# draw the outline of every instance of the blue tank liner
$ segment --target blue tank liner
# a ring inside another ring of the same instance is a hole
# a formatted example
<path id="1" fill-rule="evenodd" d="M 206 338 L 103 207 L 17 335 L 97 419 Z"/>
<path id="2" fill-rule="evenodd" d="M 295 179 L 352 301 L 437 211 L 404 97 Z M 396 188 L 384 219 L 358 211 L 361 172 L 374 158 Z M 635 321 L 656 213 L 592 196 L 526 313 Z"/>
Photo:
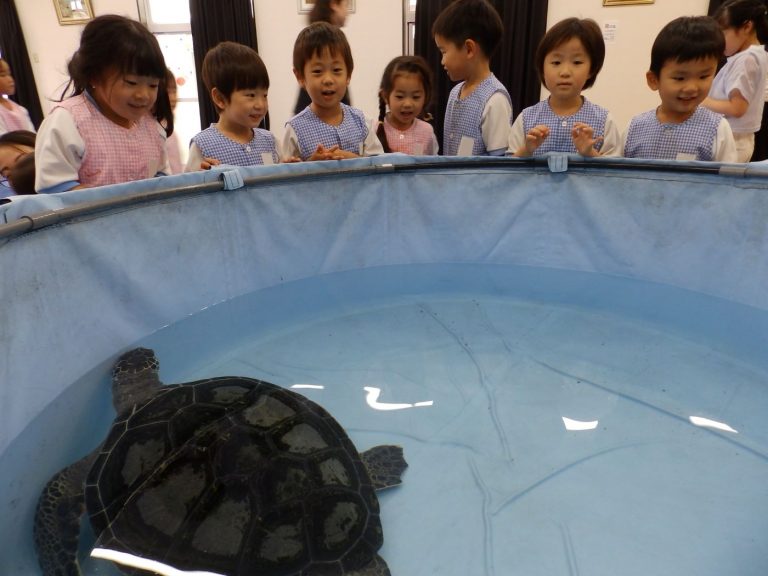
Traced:
<path id="1" fill-rule="evenodd" d="M 240 169 L 224 178 L 218 170 L 53 195 L 18 198 L 0 208 L 0 322 L 0 458 L 14 439 L 70 385 L 96 366 L 106 366 L 136 341 L 215 304 L 279 284 L 330 273 L 403 264 L 463 263 L 525 266 L 604 274 L 659 283 L 729 300 L 756 311 L 768 311 L 768 166 L 636 161 L 617 159 L 571 162 L 565 168 L 560 158 L 553 173 L 544 162 L 498 159 L 416 158 L 389 154 L 376 158 Z M 753 331 L 751 345 L 768 349 L 764 322 Z M 2 523 L 13 521 L 8 515 L 28 505 L 4 502 Z"/>

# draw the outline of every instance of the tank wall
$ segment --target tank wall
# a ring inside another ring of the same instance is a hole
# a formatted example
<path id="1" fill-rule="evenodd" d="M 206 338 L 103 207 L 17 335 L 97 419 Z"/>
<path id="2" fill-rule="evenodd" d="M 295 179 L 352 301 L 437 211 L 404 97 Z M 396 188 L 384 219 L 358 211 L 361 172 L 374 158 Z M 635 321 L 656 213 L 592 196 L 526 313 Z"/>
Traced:
<path id="1" fill-rule="evenodd" d="M 0 312 L 0 455 L 19 432 L 70 384 L 94 367 L 107 363 L 137 340 L 207 307 L 270 286 L 327 273 L 388 265 L 458 262 L 532 266 L 609 274 L 667 284 L 768 310 L 768 230 L 768 199 L 765 176 L 757 167 L 753 178 L 662 171 L 637 172 L 628 160 L 552 173 L 543 166 L 522 165 L 514 161 L 489 168 L 479 163 L 458 168 L 441 159 L 432 159 L 429 170 L 413 158 L 386 156 L 336 164 L 288 165 L 240 171 L 246 179 L 257 176 L 265 181 L 239 189 L 152 201 L 94 214 L 0 241 L 0 294 L 5 303 Z M 171 185 L 183 188 L 218 179 L 217 173 L 199 173 L 120 186 L 25 199 L 0 208 L 0 216 L 7 221 L 52 208 Z"/>

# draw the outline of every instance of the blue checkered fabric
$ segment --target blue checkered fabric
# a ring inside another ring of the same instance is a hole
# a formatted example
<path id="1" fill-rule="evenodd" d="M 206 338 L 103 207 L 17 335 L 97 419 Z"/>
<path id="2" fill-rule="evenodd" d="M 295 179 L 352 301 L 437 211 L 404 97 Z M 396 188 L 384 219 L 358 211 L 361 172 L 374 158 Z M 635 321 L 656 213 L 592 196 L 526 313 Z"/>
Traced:
<path id="1" fill-rule="evenodd" d="M 357 154 L 361 154 L 361 145 L 365 142 L 369 129 L 364 115 L 362 111 L 342 103 L 343 119 L 341 125 L 335 126 L 327 124 L 314 114 L 309 106 L 287 122 L 293 129 L 297 138 L 302 160 L 308 159 L 315 151 L 319 143 L 327 148 L 338 145 L 340 149 Z"/>
<path id="2" fill-rule="evenodd" d="M 657 118 L 655 109 L 638 115 L 633 118 L 628 129 L 623 155 L 628 158 L 667 159 L 677 159 L 679 154 L 695 155 L 696 160 L 709 161 L 713 159 L 712 153 L 722 116 L 699 106 L 692 116 L 682 123 L 660 123 Z"/>
<path id="3" fill-rule="evenodd" d="M 447 156 L 453 156 L 457 155 L 462 136 L 471 137 L 474 141 L 472 155 L 488 155 L 481 131 L 481 119 L 483 111 L 490 97 L 497 92 L 502 92 L 511 103 L 511 99 L 508 92 L 502 83 L 493 74 L 481 82 L 470 95 L 463 99 L 458 98 L 464 83 L 460 83 L 453 88 L 448 99 L 444 121 L 443 146 L 443 154 Z"/>
<path id="4" fill-rule="evenodd" d="M 530 129 L 541 124 L 546 125 L 550 131 L 549 135 L 533 155 L 540 155 L 550 152 L 578 153 L 574 144 L 571 132 L 575 123 L 583 123 L 589 125 L 594 130 L 594 138 L 604 137 L 605 125 L 608 111 L 584 98 L 582 106 L 574 115 L 562 117 L 554 113 L 547 99 L 523 110 L 523 117 L 524 133 L 527 134 Z M 595 144 L 595 149 L 599 150 L 602 146 L 602 141 Z"/>
<path id="5" fill-rule="evenodd" d="M 204 158 L 216 158 L 224 164 L 236 166 L 263 165 L 262 153 L 271 153 L 274 163 L 279 163 L 276 141 L 272 133 L 266 130 L 254 128 L 252 140 L 245 145 L 234 141 L 222 134 L 215 125 L 212 125 L 195 136 L 191 139 L 198 146 Z"/>

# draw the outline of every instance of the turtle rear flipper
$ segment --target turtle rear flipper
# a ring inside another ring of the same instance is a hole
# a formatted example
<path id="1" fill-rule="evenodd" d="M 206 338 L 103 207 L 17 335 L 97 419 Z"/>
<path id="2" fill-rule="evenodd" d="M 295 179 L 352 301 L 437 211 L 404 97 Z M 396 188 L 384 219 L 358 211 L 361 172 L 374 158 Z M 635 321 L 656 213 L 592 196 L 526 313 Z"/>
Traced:
<path id="1" fill-rule="evenodd" d="M 361 460 L 366 467 L 370 476 L 375 490 L 380 490 L 398 485 L 402 483 L 401 476 L 408 465 L 403 456 L 403 451 L 402 447 L 393 445 L 380 445 L 372 448 L 360 454 Z"/>
<path id="2" fill-rule="evenodd" d="M 78 544 L 80 532 L 80 520 L 85 511 L 84 494 L 84 481 L 95 457 L 94 452 L 62 470 L 52 477 L 43 489 L 37 506 L 34 523 L 34 542 L 43 576 L 81 576 L 81 571 L 77 560 Z"/>
<path id="3" fill-rule="evenodd" d="M 379 555 L 375 555 L 371 562 L 361 569 L 348 572 L 344 572 L 344 576 L 391 576 L 391 573 L 386 563 Z"/>

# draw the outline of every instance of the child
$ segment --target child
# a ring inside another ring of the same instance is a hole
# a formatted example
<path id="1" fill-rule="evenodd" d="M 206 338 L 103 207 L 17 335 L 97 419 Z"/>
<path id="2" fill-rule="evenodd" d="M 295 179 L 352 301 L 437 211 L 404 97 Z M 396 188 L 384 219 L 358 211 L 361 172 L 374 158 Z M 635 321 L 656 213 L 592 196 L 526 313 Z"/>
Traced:
<path id="1" fill-rule="evenodd" d="M 280 162 L 276 140 L 268 130 L 258 128 L 267 114 L 269 79 L 266 68 L 261 58 L 251 47 L 225 40 L 207 52 L 202 65 L 202 78 L 220 117 L 217 122 L 193 137 L 185 171 L 197 170 L 221 163 L 238 166 L 272 164 Z"/>
<path id="2" fill-rule="evenodd" d="M 349 4 L 348 0 L 316 0 L 313 5 L 308 17 L 310 23 L 324 21 L 339 27 L 344 27 L 349 9 Z"/>
<path id="3" fill-rule="evenodd" d="M 540 78 L 550 93 L 548 99 L 523 110 L 514 123 L 510 133 L 508 154 L 519 156 L 540 155 L 552 151 L 576 153 L 586 156 L 618 156 L 621 150 L 621 137 L 613 118 L 607 110 L 588 101 L 580 93 L 593 85 L 604 61 L 605 45 L 600 27 L 591 19 L 568 18 L 554 25 L 545 35 L 538 47 L 535 59 L 535 64 Z"/>
<path id="4" fill-rule="evenodd" d="M 70 79 L 60 101 L 42 123 L 36 143 L 36 188 L 39 193 L 61 192 L 77 188 L 106 185 L 142 179 L 169 172 L 164 139 L 173 132 L 173 116 L 165 85 L 166 65 L 156 38 L 140 23 L 118 15 L 105 15 L 94 18 L 84 28 L 78 49 L 68 63 Z M 72 90 L 69 98 L 63 99 L 70 86 Z"/>
<path id="5" fill-rule="evenodd" d="M 36 136 L 35 132 L 24 130 L 17 130 L 4 133 L 0 137 L 0 198 L 11 196 L 19 192 L 14 188 L 11 176 L 12 172 L 16 169 L 16 165 L 25 157 L 34 152 Z"/>
<path id="6" fill-rule="evenodd" d="M 386 67 L 381 81 L 379 93 L 380 113 L 377 134 L 385 152 L 400 152 L 413 155 L 436 155 L 438 151 L 438 143 L 431 125 L 421 119 L 425 105 L 431 101 L 432 91 L 432 81 L 431 72 L 427 63 L 421 56 L 400 56 L 393 59 Z"/>
<path id="7" fill-rule="evenodd" d="M 650 69 L 646 74 L 647 83 L 651 89 L 659 92 L 661 103 L 658 108 L 636 116 L 632 120 L 624 136 L 623 153 L 625 157 L 636 158 L 692 160 L 732 162 L 736 160 L 735 144 L 729 124 L 722 116 L 700 106 L 708 94 L 724 45 L 724 38 L 719 26 L 711 17 L 679 17 L 667 24 L 657 36 L 652 47 Z"/>
<path id="8" fill-rule="evenodd" d="M 319 21 L 323 21 L 342 28 L 345 24 L 349 10 L 349 0 L 315 0 L 312 4 L 312 8 L 308 16 L 308 20 L 310 24 Z M 311 104 L 311 100 L 305 89 L 300 88 L 299 95 L 294 108 L 294 114 L 298 114 Z M 348 89 L 341 102 L 350 106 L 350 96 Z"/>
<path id="9" fill-rule="evenodd" d="M 0 134 L 12 131 L 23 130 L 34 131 L 34 126 L 27 110 L 7 97 L 15 94 L 15 82 L 9 64 L 4 59 L 0 58 Z"/>
<path id="10" fill-rule="evenodd" d="M 353 68 L 353 61 L 349 45 L 342 29 L 325 22 L 315 22 L 302 30 L 296 39 L 293 56 L 293 71 L 301 87 L 305 89 L 311 98 L 311 104 L 287 122 L 283 143 L 283 154 L 305 160 L 325 160 L 350 158 L 380 154 L 383 150 L 372 124 L 364 115 L 362 111 L 342 103 L 342 99 L 349 85 Z"/>
<path id="11" fill-rule="evenodd" d="M 497 12 L 487 0 L 456 0 L 440 13 L 433 24 L 432 33 L 437 46 L 442 54 L 441 63 L 452 81 L 462 81 L 452 89 L 446 108 L 443 139 L 443 154 L 451 156 L 458 155 L 504 155 L 508 145 L 508 137 L 512 115 L 511 99 L 506 89 L 491 72 L 489 61 L 500 42 L 503 31 L 503 25 Z"/>
<path id="12" fill-rule="evenodd" d="M 768 70 L 768 54 L 757 38 L 768 39 L 768 20 L 765 3 L 761 0 L 730 0 L 721 6 L 714 15 L 724 33 L 726 63 L 715 76 L 709 95 L 702 105 L 711 110 L 725 115 L 730 124 L 735 139 L 739 162 L 749 162 L 754 148 L 754 134 L 761 126 L 765 87 Z"/>
<path id="13" fill-rule="evenodd" d="M 168 159 L 170 174 L 178 174 L 184 171 L 184 167 L 181 157 L 181 152 L 179 136 L 177 131 L 175 131 L 166 138 L 166 148 Z M 167 67 L 166 72 L 166 86 L 172 111 L 175 119 L 175 111 L 178 100 L 178 89 L 175 76 L 171 70 Z"/>

